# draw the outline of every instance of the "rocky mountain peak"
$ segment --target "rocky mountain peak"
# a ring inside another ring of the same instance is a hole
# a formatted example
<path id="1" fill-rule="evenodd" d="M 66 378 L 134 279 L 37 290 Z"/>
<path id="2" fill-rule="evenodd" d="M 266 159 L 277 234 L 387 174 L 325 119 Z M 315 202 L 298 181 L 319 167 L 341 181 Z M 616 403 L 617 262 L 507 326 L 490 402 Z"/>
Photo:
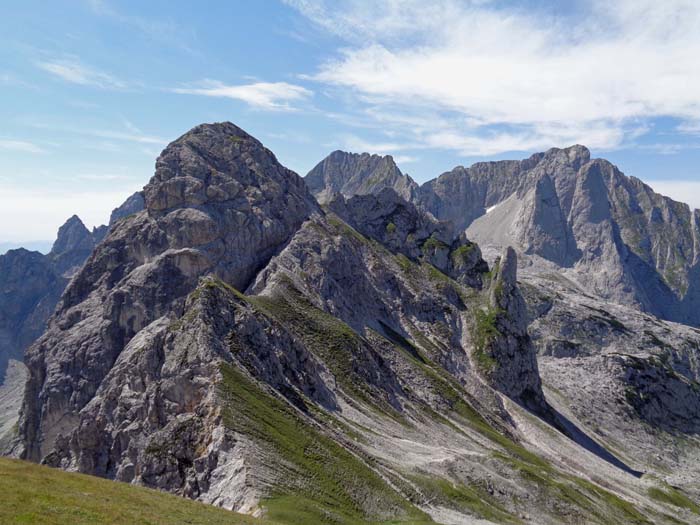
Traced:
<path id="1" fill-rule="evenodd" d="M 585 146 L 576 144 L 565 148 L 552 148 L 546 151 L 542 157 L 542 160 L 546 162 L 556 162 L 561 165 L 571 166 L 573 169 L 577 170 L 583 165 L 591 160 L 590 150 Z"/>
<path id="2" fill-rule="evenodd" d="M 193 207 L 247 198 L 264 198 L 264 194 L 281 193 L 288 189 L 297 194 L 307 193 L 302 181 L 296 174 L 280 166 L 275 156 L 257 140 L 230 122 L 197 126 L 167 146 L 156 161 L 156 173 L 144 190 L 146 208 L 153 213 L 161 213 L 178 208 Z M 304 199 L 310 202 L 310 196 L 304 195 Z"/>
<path id="3" fill-rule="evenodd" d="M 663 429 L 671 407 L 671 429 L 697 434 L 697 333 L 597 299 L 572 285 L 552 261 L 579 251 L 595 265 L 619 263 L 631 231 L 614 223 L 631 214 L 660 240 L 670 237 L 665 226 L 690 213 L 626 180 L 612 165 L 593 160 L 583 146 L 546 151 L 524 160 L 481 164 L 455 170 L 426 187 L 423 201 L 407 200 L 399 189 L 415 190 L 389 157 L 332 153 L 321 173 L 324 182 L 343 182 L 322 211 L 300 178 L 282 166 L 262 144 L 231 123 L 198 126 L 165 148 L 145 192 L 145 211 L 137 193 L 68 287 L 45 333 L 26 353 L 29 372 L 15 453 L 46 464 L 161 489 L 275 521 L 290 510 L 289 502 L 301 501 L 301 523 L 426 522 L 664 523 L 660 504 L 680 492 L 654 499 L 650 487 L 670 487 L 689 473 L 697 472 L 697 447 L 666 448 L 664 434 L 634 431 L 641 420 Z M 482 231 L 505 245 L 490 270 L 463 226 L 487 216 Z M 531 256 L 549 259 L 548 285 L 517 268 Z M 672 462 L 650 453 L 649 446 L 678 455 Z M 329 175 L 344 162 L 351 174 Z"/>
<path id="4" fill-rule="evenodd" d="M 86 227 L 82 221 L 77 215 L 73 215 L 59 228 L 56 241 L 54 243 L 51 252 L 47 255 L 53 262 L 55 269 L 59 275 L 70 277 L 75 273 L 92 251 L 95 245 L 101 238 L 104 232 L 96 229 L 94 236 Z"/>
<path id="5" fill-rule="evenodd" d="M 322 204 L 330 201 L 337 192 L 348 197 L 378 192 L 384 188 L 392 188 L 402 197 L 407 200 L 412 199 L 418 186 L 409 176 L 402 173 L 394 161 L 393 157 L 388 155 L 384 156 L 366 153 L 357 154 L 337 150 L 333 152 L 308 173 L 305 180 L 310 190 Z"/>
<path id="6" fill-rule="evenodd" d="M 58 430 L 53 409 L 41 412 L 39 406 L 44 402 L 70 414 L 69 419 L 75 423 L 78 412 L 90 401 L 113 364 L 129 342 L 150 324 L 181 308 L 188 294 L 195 289 L 201 277 L 210 275 L 244 291 L 255 275 L 292 236 L 306 219 L 321 211 L 300 177 L 278 163 L 274 155 L 258 141 L 231 123 L 199 125 L 169 145 L 157 160 L 155 174 L 144 190 L 147 213 L 136 213 L 116 222 L 68 286 L 46 333 L 27 351 L 27 363 L 32 374 L 28 388 L 34 393 L 27 398 L 21 432 L 25 436 L 51 435 Z M 63 372 L 75 362 L 75 341 L 80 341 L 91 360 L 81 364 L 81 377 Z M 50 440 L 32 440 L 26 457 L 43 457 L 54 443 Z M 44 368 L 48 360 L 64 364 L 50 371 Z M 65 393 L 69 393 L 70 401 L 59 408 Z M 60 428 L 65 435 L 76 428 Z M 69 452 L 61 449 L 60 457 Z"/>
<path id="7" fill-rule="evenodd" d="M 91 234 L 82 221 L 77 215 L 73 215 L 59 228 L 56 241 L 54 243 L 51 251 L 51 255 L 58 256 L 67 252 L 85 247 L 91 244 Z"/>

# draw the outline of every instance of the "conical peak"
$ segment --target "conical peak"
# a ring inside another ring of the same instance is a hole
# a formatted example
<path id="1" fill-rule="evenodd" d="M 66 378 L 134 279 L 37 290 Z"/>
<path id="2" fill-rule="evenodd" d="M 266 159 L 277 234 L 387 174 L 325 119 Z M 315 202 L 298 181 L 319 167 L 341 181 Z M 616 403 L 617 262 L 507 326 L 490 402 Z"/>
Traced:
<path id="1" fill-rule="evenodd" d="M 291 187 L 301 194 L 306 192 L 300 177 L 280 164 L 272 153 L 256 139 L 237 126 L 229 122 L 198 125 L 167 146 L 157 160 L 155 174 L 144 190 L 146 206 L 149 211 L 159 213 L 173 208 L 199 206 L 209 203 L 225 202 L 242 195 L 246 188 L 255 187 L 264 192 L 271 191 L 279 192 Z"/>

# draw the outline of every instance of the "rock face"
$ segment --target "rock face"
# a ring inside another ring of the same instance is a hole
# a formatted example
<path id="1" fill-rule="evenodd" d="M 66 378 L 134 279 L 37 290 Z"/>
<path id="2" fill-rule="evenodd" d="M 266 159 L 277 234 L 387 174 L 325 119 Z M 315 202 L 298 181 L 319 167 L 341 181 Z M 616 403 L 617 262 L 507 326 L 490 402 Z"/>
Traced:
<path id="1" fill-rule="evenodd" d="M 135 192 L 121 205 L 113 210 L 110 216 L 109 223 L 108 222 L 110 228 L 119 220 L 130 215 L 137 213 L 145 209 L 145 202 L 143 192 Z"/>
<path id="2" fill-rule="evenodd" d="M 171 312 L 181 310 L 186 295 L 195 288 L 201 275 L 211 274 L 244 289 L 255 273 L 317 207 L 300 178 L 278 164 L 274 156 L 257 141 L 230 123 L 197 127 L 168 146 L 157 161 L 156 173 L 144 191 L 147 209 L 117 223 L 66 290 L 47 332 L 27 353 L 27 364 L 31 372 L 22 427 L 28 446 L 27 457 L 38 459 L 47 456 L 58 435 L 70 435 L 80 424 L 79 412 L 90 402 L 117 359 L 134 336 Z M 83 347 L 79 355 L 75 354 L 75 344 Z M 49 365 L 62 363 L 58 369 Z"/>
<path id="3" fill-rule="evenodd" d="M 495 265 L 495 274 L 489 290 L 489 298 L 486 313 L 481 312 L 476 315 L 476 327 L 477 340 L 475 350 L 477 364 L 483 368 L 494 386 L 512 398 L 520 401 L 533 410 L 542 412 L 546 411 L 546 402 L 543 395 L 536 357 L 536 352 L 530 340 L 528 329 L 529 320 L 525 301 L 517 285 L 517 256 L 514 250 L 509 247 Z"/>
<path id="4" fill-rule="evenodd" d="M 0 410 L 0 444 L 5 433 L 16 423 L 21 402 L 22 385 L 27 374 L 22 363 L 25 351 L 46 329 L 47 322 L 60 298 L 71 276 L 82 266 L 103 233 L 100 229 L 89 232 L 77 216 L 72 216 L 59 230 L 57 238 L 50 253 L 46 255 L 23 249 L 11 250 L 0 257 L 0 399 L 2 403 Z"/>
<path id="5" fill-rule="evenodd" d="M 44 332 L 47 322 L 69 280 L 80 268 L 108 231 L 105 225 L 90 232 L 75 214 L 60 227 L 55 241 L 49 254 L 45 255 L 38 252 L 21 249 L 11 250 L 0 257 L 0 386 L 9 359 L 22 361 L 24 350 Z M 138 211 L 143 201 L 141 193 L 133 195 L 121 206 L 112 212 L 113 219 Z"/>
<path id="6" fill-rule="evenodd" d="M 402 198 L 392 188 L 384 188 L 375 195 L 369 194 L 346 199 L 339 194 L 328 204 L 328 208 L 364 235 L 377 241 L 396 253 L 400 253 L 412 260 L 426 262 L 458 281 L 473 287 L 480 287 L 482 283 L 482 275 L 488 271 L 488 267 L 481 257 L 481 253 L 477 245 L 468 241 L 464 235 L 455 236 L 451 223 L 437 221 Z"/>
<path id="7" fill-rule="evenodd" d="M 698 325 L 697 295 L 691 277 L 697 273 L 698 256 L 694 241 L 700 233 L 696 216 L 687 206 L 657 194 L 639 180 L 627 177 L 606 160 L 591 160 L 588 150 L 579 145 L 562 150 L 554 149 L 520 162 L 502 162 L 457 169 L 421 187 L 421 201 L 436 217 L 446 220 L 462 220 L 468 235 L 484 246 L 499 248 L 512 245 L 525 255 L 538 257 L 565 269 L 568 276 L 588 286 L 599 296 L 623 304 L 634 305 L 663 318 Z M 468 213 L 460 215 L 459 209 L 466 209 Z"/>
<path id="8" fill-rule="evenodd" d="M 68 278 L 75 274 L 91 253 L 97 243 L 104 236 L 104 232 L 100 230 L 94 235 L 88 230 L 78 216 L 74 215 L 65 223 L 59 229 L 58 234 L 51 251 L 48 255 L 57 273 Z"/>
<path id="9" fill-rule="evenodd" d="M 3 376 L 9 359 L 21 360 L 24 349 L 36 339 L 44 330 L 46 321 L 51 313 L 65 286 L 65 281 L 55 270 L 49 259 L 38 252 L 32 252 L 17 248 L 0 257 L 0 376 Z"/>
<path id="10" fill-rule="evenodd" d="M 77 216 L 73 216 L 59 229 L 57 238 L 50 253 L 46 255 L 23 249 L 11 250 L 0 257 L 0 335 L 0 378 L 4 375 L 5 367 L 9 359 L 22 360 L 24 350 L 44 332 L 48 318 L 52 313 L 70 277 L 79 269 L 90 254 L 96 243 L 95 233 L 88 231 Z"/>
<path id="11" fill-rule="evenodd" d="M 558 360 L 541 369 L 535 354 L 576 352 L 557 340 L 573 330 L 584 306 L 548 295 L 553 285 L 541 282 L 518 284 L 516 251 L 507 248 L 491 269 L 463 230 L 469 222 L 456 225 L 434 219 L 439 210 L 458 209 L 444 196 L 432 214 L 403 198 L 393 185 L 362 179 L 366 193 L 345 197 L 339 189 L 322 209 L 300 177 L 280 165 L 262 144 L 231 123 L 200 125 L 167 146 L 157 161 L 155 174 L 143 191 L 145 209 L 118 218 L 63 293 L 47 331 L 27 352 L 28 379 L 19 427 L 20 456 L 49 465 L 158 488 L 284 523 L 293 509 L 294 521 L 306 523 L 414 522 L 465 523 L 481 520 L 499 523 L 661 523 L 693 519 L 692 506 L 669 510 L 669 499 L 684 501 L 685 493 L 636 472 L 645 469 L 662 479 L 668 462 L 651 463 L 639 445 L 630 457 L 603 440 L 621 411 L 629 410 L 629 428 L 655 428 L 657 444 L 675 432 L 692 432 L 696 412 L 679 413 L 694 402 L 680 369 L 697 367 L 689 349 L 664 372 L 650 362 L 633 371 L 627 357 L 614 361 L 596 393 L 558 387 L 562 398 L 546 398 Z M 571 152 L 509 164 L 503 171 L 484 164 L 483 174 L 501 173 L 503 188 L 483 188 L 486 200 L 470 214 L 477 216 L 491 200 L 508 199 L 508 177 L 529 162 L 545 171 L 531 194 L 514 186 L 515 200 L 539 203 L 523 221 L 551 234 L 552 257 L 569 256 L 568 210 L 580 204 L 555 202 L 557 166 L 573 164 Z M 567 401 L 575 396 L 602 413 L 598 403 L 607 388 L 631 391 L 601 428 L 566 411 Z M 659 406 L 674 408 L 673 428 L 659 428 Z M 675 484 L 693 496 L 693 479 L 676 476 Z M 580 206 L 591 221 L 607 210 Z M 596 190 L 593 173 L 580 192 Z M 353 176 L 333 175 L 343 188 Z M 685 405 L 675 404 L 671 393 L 683 393 Z M 545 243 L 532 242 L 531 251 L 545 250 Z"/>
<path id="12" fill-rule="evenodd" d="M 348 153 L 341 151 L 334 151 L 307 174 L 305 181 L 310 190 L 320 203 L 324 204 L 332 199 L 335 194 L 339 193 L 345 196 L 361 195 L 378 192 L 384 188 L 392 188 L 400 196 L 407 200 L 412 200 L 418 186 L 408 175 L 404 175 L 395 164 L 392 156 L 385 156 L 371 155 L 367 153 L 360 154 Z"/>
<path id="13" fill-rule="evenodd" d="M 492 255 L 511 245 L 524 257 L 524 264 L 550 269 L 554 265 L 570 278 L 584 284 L 604 299 L 637 307 L 662 318 L 694 325 L 700 324 L 700 292 L 696 287 L 700 258 L 696 241 L 700 236 L 700 216 L 686 205 L 655 193 L 638 179 L 626 176 L 604 159 L 592 159 L 586 147 L 577 145 L 563 149 L 552 149 L 521 161 L 482 162 L 467 168 L 459 167 L 400 195 L 443 221 L 448 221 Z M 403 179 L 391 176 L 373 177 L 374 186 L 346 184 L 350 180 L 368 180 L 356 175 L 355 165 L 346 165 L 351 154 L 333 154 L 306 176 L 315 194 L 327 196 L 340 191 L 347 197 L 376 192 Z"/>

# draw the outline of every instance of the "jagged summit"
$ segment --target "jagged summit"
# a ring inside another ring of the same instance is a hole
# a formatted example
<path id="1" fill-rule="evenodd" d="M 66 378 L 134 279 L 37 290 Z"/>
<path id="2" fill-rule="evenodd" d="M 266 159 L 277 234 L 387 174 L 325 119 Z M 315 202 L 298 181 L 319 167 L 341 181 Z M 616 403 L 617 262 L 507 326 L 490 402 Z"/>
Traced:
<path id="1" fill-rule="evenodd" d="M 93 232 L 89 231 L 81 220 L 77 215 L 73 215 L 59 228 L 56 240 L 53 245 L 52 249 L 48 256 L 52 262 L 58 274 L 67 277 L 72 277 L 92 251 L 97 243 L 102 239 L 104 232 L 97 229 Z"/>
<path id="2" fill-rule="evenodd" d="M 59 228 L 57 238 L 52 247 L 51 254 L 55 256 L 59 255 L 68 251 L 79 247 L 87 241 L 90 237 L 90 232 L 85 226 L 81 219 L 77 215 L 73 215 Z"/>
<path id="3" fill-rule="evenodd" d="M 294 214 L 302 207 L 314 207 L 313 201 L 302 181 L 296 174 L 280 165 L 274 155 L 257 140 L 230 122 L 197 126 L 167 146 L 157 160 L 155 174 L 144 190 L 145 204 L 150 212 L 163 212 L 177 208 L 216 204 L 235 199 L 264 197 L 267 192 L 272 200 L 283 194 L 288 196 L 288 213 Z M 253 187 L 263 194 L 252 196 Z"/>
<path id="4" fill-rule="evenodd" d="M 366 153 L 350 153 L 338 150 L 333 152 L 323 160 L 306 175 L 305 181 L 310 190 L 321 204 L 329 202 L 335 193 L 339 193 L 347 197 L 377 192 L 386 187 L 392 188 L 402 197 L 407 200 L 411 200 L 418 186 L 408 175 L 404 175 L 395 163 L 393 157 Z"/>
<path id="5" fill-rule="evenodd" d="M 511 245 L 521 254 L 526 267 L 550 269 L 553 265 L 604 299 L 635 306 L 666 319 L 698 325 L 700 321 L 700 288 L 691 277 L 700 271 L 700 253 L 696 239 L 700 238 L 700 213 L 657 193 L 638 179 L 625 175 L 606 159 L 592 159 L 589 149 L 579 144 L 564 148 L 552 148 L 524 159 L 477 163 L 467 168 L 459 166 L 420 186 L 409 184 L 398 175 L 371 176 L 357 169 L 358 155 L 335 152 L 310 172 L 307 178 L 318 198 L 329 199 L 337 191 L 348 197 L 377 192 L 386 187 L 404 188 L 398 193 L 438 219 L 451 222 L 457 231 L 466 231 L 467 237 L 478 242 L 491 259 L 503 249 Z"/>

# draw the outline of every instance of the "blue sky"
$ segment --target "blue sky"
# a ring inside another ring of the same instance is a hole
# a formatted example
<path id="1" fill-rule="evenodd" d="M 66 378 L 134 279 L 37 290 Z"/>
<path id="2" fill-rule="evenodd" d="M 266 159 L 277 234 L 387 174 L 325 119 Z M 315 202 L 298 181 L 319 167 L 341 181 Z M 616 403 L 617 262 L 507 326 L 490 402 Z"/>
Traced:
<path id="1" fill-rule="evenodd" d="M 58 226 L 75 212 L 90 226 L 105 222 L 111 209 L 149 180 L 159 151 L 169 142 L 200 122 L 231 120 L 257 137 L 286 165 L 303 175 L 333 149 L 392 154 L 402 169 L 421 183 L 457 165 L 492 159 L 519 158 L 548 148 L 580 143 L 663 192 L 700 208 L 700 66 L 700 4 L 690 0 L 643 0 L 547 2 L 541 0 L 521 1 L 313 0 L 163 1 L 71 0 L 50 2 L 9 0 L 2 5 L 0 60 L 0 242 L 52 239 Z"/>

